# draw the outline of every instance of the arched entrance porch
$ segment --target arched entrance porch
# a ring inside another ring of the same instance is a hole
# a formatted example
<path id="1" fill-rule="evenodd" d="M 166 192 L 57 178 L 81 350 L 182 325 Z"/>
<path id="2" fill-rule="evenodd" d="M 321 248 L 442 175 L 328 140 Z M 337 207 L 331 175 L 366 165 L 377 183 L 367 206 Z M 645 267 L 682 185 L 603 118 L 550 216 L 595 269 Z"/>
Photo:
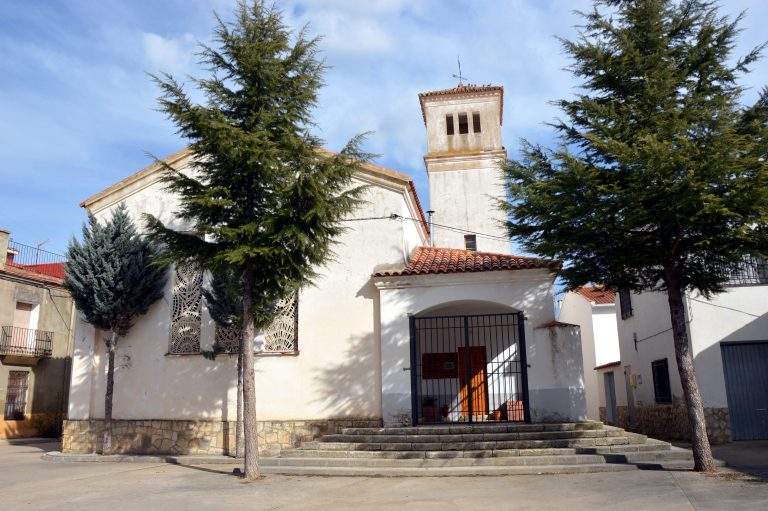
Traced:
<path id="1" fill-rule="evenodd" d="M 524 317 L 521 311 L 499 303 L 476 300 L 462 300 L 438 304 L 410 316 L 411 424 L 475 423 L 480 422 L 529 422 L 527 369 L 525 339 Z"/>

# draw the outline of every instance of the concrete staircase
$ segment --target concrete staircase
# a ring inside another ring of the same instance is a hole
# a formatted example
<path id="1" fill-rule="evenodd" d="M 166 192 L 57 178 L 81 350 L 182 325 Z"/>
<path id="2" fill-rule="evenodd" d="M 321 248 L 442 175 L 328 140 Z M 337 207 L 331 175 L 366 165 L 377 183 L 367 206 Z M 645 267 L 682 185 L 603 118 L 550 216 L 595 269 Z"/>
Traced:
<path id="1" fill-rule="evenodd" d="M 674 448 L 669 444 L 597 422 L 546 424 L 485 424 L 371 428 L 346 428 L 339 434 L 325 435 L 317 441 L 306 442 L 297 448 L 282 451 L 279 456 L 260 460 L 265 472 L 298 475 L 370 476 L 456 476 L 609 472 L 643 469 L 690 469 L 693 465 L 690 451 Z"/>

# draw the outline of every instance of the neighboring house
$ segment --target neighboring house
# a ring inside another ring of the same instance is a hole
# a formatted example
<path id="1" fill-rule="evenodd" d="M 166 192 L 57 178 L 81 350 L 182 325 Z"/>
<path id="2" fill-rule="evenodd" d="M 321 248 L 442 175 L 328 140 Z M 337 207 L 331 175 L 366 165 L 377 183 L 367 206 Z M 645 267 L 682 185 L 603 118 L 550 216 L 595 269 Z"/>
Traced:
<path id="1" fill-rule="evenodd" d="M 581 329 L 582 353 L 584 368 L 584 385 L 587 403 L 587 411 L 590 419 L 600 420 L 600 409 L 605 407 L 606 397 L 598 380 L 604 377 L 597 372 L 603 367 L 619 361 L 619 344 L 616 317 L 615 295 L 613 291 L 601 286 L 583 286 L 566 293 L 561 302 L 558 320 L 563 322 L 579 325 Z M 608 422 L 616 422 L 610 416 Z"/>
<path id="2" fill-rule="evenodd" d="M 0 230 L 0 335 L 0 399 L 3 414 L 0 421 L 0 438 L 12 438 L 36 436 L 56 436 L 60 433 L 62 420 L 66 410 L 69 387 L 74 319 L 73 301 L 62 285 L 64 273 L 64 260 L 61 256 L 10 240 L 9 231 Z"/>
<path id="3" fill-rule="evenodd" d="M 708 433 L 711 441 L 718 443 L 734 440 L 768 439 L 768 266 L 763 258 L 748 258 L 742 265 L 734 270 L 726 291 L 709 299 L 689 292 L 685 298 L 688 326 L 697 379 L 704 405 Z M 622 292 L 616 297 L 620 313 L 618 320 L 621 356 L 620 364 L 602 370 L 612 376 L 615 390 L 616 414 L 620 426 L 628 426 L 653 436 L 675 439 L 688 439 L 690 434 L 673 344 L 669 309 L 666 293 L 650 292 L 639 293 Z"/>
<path id="4" fill-rule="evenodd" d="M 586 419 L 579 328 L 554 322 L 552 286 L 559 262 L 512 255 L 493 200 L 503 195 L 498 161 L 506 155 L 501 139 L 503 88 L 494 86 L 461 86 L 419 95 L 427 136 L 426 164 L 434 219 L 433 233 L 425 218 L 411 176 L 368 163 L 355 176 L 355 183 L 368 185 L 364 203 L 350 216 L 346 231 L 337 242 L 334 259 L 321 268 L 316 282 L 285 303 L 275 323 L 258 337 L 260 348 L 256 366 L 257 409 L 261 449 L 272 451 L 347 425 L 416 424 L 503 421 L 569 421 Z M 173 268 L 164 299 L 157 302 L 118 343 L 114 400 L 115 444 L 120 452 L 228 453 L 232 446 L 236 411 L 236 355 L 219 355 L 213 360 L 202 355 L 216 343 L 232 349 L 239 333 L 215 329 L 199 293 L 205 279 L 196 268 L 183 265 Z M 100 446 L 105 384 L 105 351 L 101 333 L 81 321 L 77 325 L 69 413 L 63 440 L 64 451 L 94 451 Z M 177 230 L 187 227 L 174 216 L 178 200 L 163 188 L 160 165 L 152 165 L 84 201 L 81 205 L 100 219 L 108 217 L 117 205 L 124 202 L 135 220 L 150 212 Z M 186 149 L 165 160 L 181 172 L 194 172 L 192 156 Z"/>

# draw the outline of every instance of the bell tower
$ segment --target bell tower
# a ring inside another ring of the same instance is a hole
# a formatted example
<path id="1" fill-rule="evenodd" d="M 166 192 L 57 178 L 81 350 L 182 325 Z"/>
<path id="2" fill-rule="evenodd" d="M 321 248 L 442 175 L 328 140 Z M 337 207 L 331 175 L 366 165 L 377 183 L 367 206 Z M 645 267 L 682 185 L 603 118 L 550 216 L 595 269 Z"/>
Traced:
<path id="1" fill-rule="evenodd" d="M 434 245 L 438 247 L 457 248 L 500 253 L 510 253 L 510 246 L 503 223 L 504 215 L 498 208 L 495 201 L 504 197 L 500 163 L 506 159 L 506 151 L 502 144 L 501 131 L 503 116 L 503 87 L 491 85 L 460 85 L 455 88 L 421 93 L 419 98 L 427 135 L 427 153 L 424 158 L 429 181 L 430 209 L 434 211 L 433 223 L 481 234 L 452 230 L 437 226 L 433 230 Z"/>

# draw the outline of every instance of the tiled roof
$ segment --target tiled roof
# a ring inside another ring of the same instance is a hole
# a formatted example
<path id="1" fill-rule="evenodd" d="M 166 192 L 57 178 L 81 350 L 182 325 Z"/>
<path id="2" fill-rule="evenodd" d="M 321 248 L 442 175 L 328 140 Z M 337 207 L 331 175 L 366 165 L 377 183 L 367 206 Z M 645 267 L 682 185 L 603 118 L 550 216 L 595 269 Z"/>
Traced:
<path id="1" fill-rule="evenodd" d="M 557 261 L 512 255 L 471 251 L 460 249 L 429 247 L 423 246 L 416 249 L 405 268 L 398 270 L 380 271 L 373 275 L 378 277 L 475 272 L 515 270 L 546 268 L 556 270 L 560 268 L 560 263 Z"/>
<path id="2" fill-rule="evenodd" d="M 50 263 L 48 264 L 18 266 L 6 265 L 0 272 L 3 273 L 47 284 L 51 284 L 59 286 L 63 285 L 64 275 L 64 263 Z"/>
<path id="3" fill-rule="evenodd" d="M 613 304 L 615 301 L 615 292 L 602 286 L 581 286 L 573 291 L 581 295 L 591 302 L 598 304 Z"/>
<path id="4" fill-rule="evenodd" d="M 493 85 L 476 85 L 468 84 L 466 85 L 460 85 L 453 88 L 429 91 L 418 94 L 424 120 L 426 124 L 426 118 L 424 108 L 424 100 L 427 98 L 439 96 L 446 96 L 460 94 L 468 94 L 482 92 L 501 92 L 500 115 L 500 122 L 504 122 L 502 117 L 503 113 L 503 86 Z"/>

